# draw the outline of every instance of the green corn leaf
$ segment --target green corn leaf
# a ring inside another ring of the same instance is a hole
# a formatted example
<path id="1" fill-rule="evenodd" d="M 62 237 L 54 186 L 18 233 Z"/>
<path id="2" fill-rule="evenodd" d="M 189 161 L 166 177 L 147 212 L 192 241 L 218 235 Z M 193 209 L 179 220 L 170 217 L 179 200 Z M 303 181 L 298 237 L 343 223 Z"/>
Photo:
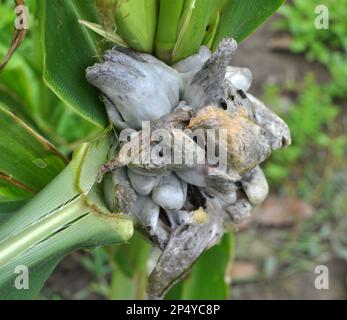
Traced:
<path id="1" fill-rule="evenodd" d="M 179 300 L 181 299 L 184 283 L 184 281 L 180 281 L 172 287 L 166 295 L 165 298 L 165 300 Z"/>
<path id="2" fill-rule="evenodd" d="M 24 199 L 38 192 L 45 186 L 63 170 L 67 161 L 51 144 L 35 132 L 17 117 L 0 106 L 0 178 L 1 182 L 0 186 L 0 201 L 19 200 Z"/>
<path id="3" fill-rule="evenodd" d="M 221 17 L 219 25 L 214 42 L 213 47 L 215 49 L 217 48 L 221 40 L 226 37 L 232 37 L 240 42 L 253 32 L 257 28 L 279 8 L 286 0 L 228 0 L 228 2 L 222 10 Z"/>
<path id="4" fill-rule="evenodd" d="M 70 143 L 76 145 L 77 140 L 81 142 L 88 140 L 89 137 L 97 135 L 97 127 L 91 123 L 77 115 L 72 109 L 66 107 L 45 85 L 42 80 L 43 68 L 42 43 L 40 40 L 40 25 L 35 17 L 38 17 L 35 10 L 35 1 L 27 2 L 31 14 L 30 19 L 30 31 L 27 35 L 25 40 L 16 53 L 11 59 L 4 70 L 0 74 L 0 100 L 5 108 L 14 113 L 39 133 L 55 144 L 59 144 L 62 150 L 69 152 L 73 149 Z M 13 13 L 12 24 L 7 28 L 0 24 L 0 34 L 6 36 L 6 34 L 11 35 L 15 16 L 12 1 L 5 4 L 0 4 L 0 13 L 9 4 Z M 4 56 L 8 46 L 0 37 L 0 56 Z"/>
<path id="5" fill-rule="evenodd" d="M 27 201 L 26 200 L 22 200 L 23 201 L 0 202 L 0 215 L 8 215 L 18 210 L 25 205 Z M 1 222 L 0 225 L 2 224 Z"/>
<path id="6" fill-rule="evenodd" d="M 117 31 L 130 47 L 136 50 L 148 53 L 152 53 L 154 48 L 154 42 L 157 24 L 158 14 L 158 0 L 118 0 L 116 4 L 115 13 L 115 18 L 117 29 Z"/>
<path id="7" fill-rule="evenodd" d="M 37 3 L 40 8 L 40 17 L 39 21 L 41 28 L 42 41 L 44 44 L 44 80 L 49 87 L 59 98 L 76 112 L 87 120 L 100 127 L 104 127 L 107 123 L 107 119 L 104 107 L 99 97 L 98 91 L 87 82 L 85 78 L 85 69 L 94 63 L 100 56 L 103 50 L 98 36 L 79 24 L 78 20 L 84 19 L 89 21 L 98 22 L 98 17 L 95 5 L 95 1 L 91 0 L 78 1 L 62 0 L 52 0 L 50 1 L 41 1 Z"/>
<path id="8" fill-rule="evenodd" d="M 171 63 L 172 53 L 176 43 L 183 8 L 185 0 L 160 0 L 160 6 L 159 17 L 157 29 L 155 48 L 155 53 L 157 57 L 167 63 Z"/>
<path id="9" fill-rule="evenodd" d="M 177 41 L 175 47 L 173 51 L 173 62 L 176 62 L 189 56 L 197 52 L 197 51 L 203 42 L 206 33 L 206 29 L 211 19 L 211 15 L 213 11 L 214 5 L 213 1 L 209 0 L 187 0 L 184 7 L 181 21 L 178 34 Z"/>
<path id="10" fill-rule="evenodd" d="M 30 192 L 18 186 L 14 185 L 11 181 L 5 180 L 6 177 L 1 177 L 1 174 L 0 177 L 0 204 L 10 202 L 12 202 L 24 200 L 29 198 L 33 195 Z"/>

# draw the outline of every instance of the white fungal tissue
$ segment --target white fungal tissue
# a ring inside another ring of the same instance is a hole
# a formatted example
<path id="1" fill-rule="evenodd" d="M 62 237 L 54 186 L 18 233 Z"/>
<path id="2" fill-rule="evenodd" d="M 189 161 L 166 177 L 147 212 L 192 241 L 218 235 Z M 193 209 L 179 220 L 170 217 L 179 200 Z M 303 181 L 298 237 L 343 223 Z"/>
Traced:
<path id="1" fill-rule="evenodd" d="M 175 139 L 175 143 L 184 142 L 187 149 L 196 149 L 195 156 L 204 159 L 204 163 L 179 164 L 160 161 L 163 155 L 159 155 L 154 162 L 144 164 L 123 160 L 116 152 L 100 171 L 104 178 L 105 199 L 112 212 L 130 214 L 151 241 L 162 249 L 163 253 L 151 275 L 148 291 L 149 295 L 156 298 L 161 297 L 191 267 L 202 252 L 217 243 L 223 234 L 225 222 L 240 223 L 250 216 L 254 206 L 259 206 L 268 195 L 269 187 L 260 165 L 275 150 L 288 146 L 291 142 L 290 130 L 284 121 L 257 99 L 248 93 L 253 79 L 252 72 L 247 68 L 232 67 L 230 63 L 237 50 L 237 42 L 232 39 L 224 39 L 214 54 L 206 47 L 201 47 L 198 53 L 170 67 L 154 57 L 128 49 L 117 47 L 105 52 L 104 61 L 86 69 L 87 80 L 101 91 L 110 121 L 118 131 L 131 128 L 141 133 L 142 121 L 150 121 L 151 129 L 166 129 Z M 206 151 L 185 133 L 184 129 L 202 130 L 204 136 L 208 129 L 225 129 L 228 138 L 219 153 L 225 149 L 227 158 L 225 173 L 214 170 L 208 159 Z M 173 144 L 151 140 L 149 151 L 139 145 L 137 154 L 147 155 L 161 146 L 171 149 Z"/>

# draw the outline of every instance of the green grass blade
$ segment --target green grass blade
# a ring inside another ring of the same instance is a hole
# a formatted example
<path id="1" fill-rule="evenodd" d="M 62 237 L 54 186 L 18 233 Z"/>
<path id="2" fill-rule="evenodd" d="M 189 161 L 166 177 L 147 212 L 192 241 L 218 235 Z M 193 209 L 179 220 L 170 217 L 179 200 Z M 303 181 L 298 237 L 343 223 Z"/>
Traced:
<path id="1" fill-rule="evenodd" d="M 10 181 L 5 180 L 4 178 L 8 178 L 9 177 L 4 177 L 0 175 L 0 204 L 7 203 L 24 200 L 29 198 L 32 197 L 32 193 L 26 190 L 21 186 L 17 186 L 15 185 Z"/>
<path id="2" fill-rule="evenodd" d="M 206 34 L 206 29 L 211 19 L 211 16 L 214 5 L 213 1 L 209 0 L 186 0 L 183 13 L 176 44 L 173 53 L 173 62 L 176 62 L 189 56 L 197 52 L 197 51 L 203 42 Z"/>
<path id="3" fill-rule="evenodd" d="M 160 0 L 160 7 L 156 38 L 155 49 L 155 53 L 158 58 L 167 63 L 171 63 L 172 53 L 176 43 L 183 8 L 185 0 Z"/>
<path id="4" fill-rule="evenodd" d="M 255 30 L 283 4 L 286 0 L 228 0 L 228 2 L 222 11 L 221 18 L 214 42 L 213 47 L 215 49 L 217 48 L 221 40 L 226 37 L 233 37 L 239 42 L 243 40 Z"/>
<path id="5" fill-rule="evenodd" d="M 116 248 L 113 257 L 114 262 L 118 265 L 121 271 L 129 277 L 134 277 L 137 271 L 142 268 L 146 261 L 149 255 L 151 246 L 149 242 L 140 234 L 137 232 L 136 234 L 130 242 Z"/>
<path id="6" fill-rule="evenodd" d="M 216 0 L 214 1 L 213 2 L 213 6 L 211 10 L 212 14 L 211 15 L 211 19 L 207 29 L 205 37 L 202 44 L 207 46 L 211 49 L 213 45 L 214 39 L 218 29 L 218 27 L 220 20 L 221 13 L 226 4 L 228 0 Z"/>
<path id="7" fill-rule="evenodd" d="M 117 0 L 115 15 L 117 31 L 131 48 L 140 51 L 148 53 L 152 53 L 154 49 L 154 44 L 158 15 L 158 0 Z"/>
<path id="8" fill-rule="evenodd" d="M 214 5 L 211 11 L 212 13 L 211 17 L 214 17 L 218 14 L 216 13 L 221 13 L 225 6 L 229 0 L 213 0 Z"/>

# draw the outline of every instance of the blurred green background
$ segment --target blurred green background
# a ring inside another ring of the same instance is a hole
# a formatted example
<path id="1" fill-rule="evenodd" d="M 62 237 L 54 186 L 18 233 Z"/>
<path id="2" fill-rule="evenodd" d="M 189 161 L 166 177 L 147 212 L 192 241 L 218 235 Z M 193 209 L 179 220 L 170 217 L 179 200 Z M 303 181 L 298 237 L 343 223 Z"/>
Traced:
<path id="1" fill-rule="evenodd" d="M 234 257 L 233 261 L 220 262 L 229 265 L 225 278 L 232 287 L 230 299 L 279 299 L 283 298 L 310 299 L 345 299 L 347 295 L 347 170 L 346 166 L 347 88 L 347 0 L 294 0 L 288 2 L 273 18 L 242 44 L 234 60 L 233 65 L 249 67 L 255 76 L 251 92 L 262 98 L 267 105 L 283 117 L 290 126 L 293 137 L 293 145 L 286 150 L 275 153 L 264 166 L 271 188 L 271 195 L 262 207 L 258 208 L 251 219 L 237 228 L 235 253 L 231 254 L 231 248 L 221 248 L 230 252 L 229 258 Z M 40 27 L 32 16 L 27 38 L 0 76 L 0 105 L 10 110 L 21 117 L 36 130 L 53 143 L 67 156 L 82 142 L 96 135 L 99 129 L 65 107 L 42 82 L 42 61 L 38 31 Z M 132 249 L 136 258 L 117 265 L 117 260 L 124 260 L 123 250 L 128 250 L 129 246 L 113 248 L 99 248 L 90 252 L 75 253 L 63 261 L 47 283 L 41 295 L 41 299 L 76 299 L 93 298 L 97 299 L 143 297 L 144 276 L 151 249 L 138 235 L 133 241 Z M 0 0 L 0 56 L 4 55 L 10 43 L 15 16 L 11 1 Z M 316 290 L 314 286 L 316 265 L 328 265 L 330 273 L 330 290 Z M 324 3 L 329 10 L 329 29 L 316 30 L 314 22 L 317 17 L 316 6 Z M 29 1 L 30 11 L 35 12 L 34 2 Z M 119 266 L 129 263 L 129 267 L 122 270 Z M 0 199 L 5 196 L 0 185 Z M 214 257 L 208 255 L 203 258 L 208 261 Z M 179 285 L 172 293 L 172 298 L 179 289 Z"/>

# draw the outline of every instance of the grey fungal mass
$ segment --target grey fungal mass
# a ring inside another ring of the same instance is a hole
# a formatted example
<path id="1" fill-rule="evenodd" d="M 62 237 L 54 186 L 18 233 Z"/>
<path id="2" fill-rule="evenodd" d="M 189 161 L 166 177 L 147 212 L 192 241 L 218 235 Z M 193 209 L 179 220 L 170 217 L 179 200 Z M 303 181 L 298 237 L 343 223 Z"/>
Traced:
<path id="1" fill-rule="evenodd" d="M 155 57 L 124 48 L 116 47 L 105 52 L 103 62 L 87 68 L 86 73 L 87 80 L 101 91 L 109 119 L 117 132 L 110 147 L 115 150 L 109 160 L 100 170 L 100 180 L 103 184 L 105 199 L 112 213 L 129 214 L 146 236 L 163 251 L 150 277 L 148 295 L 154 298 L 160 298 L 178 280 L 183 277 L 203 252 L 218 243 L 224 232 L 224 225 L 232 223 L 240 223 L 251 215 L 252 208 L 261 204 L 268 195 L 269 187 L 260 165 L 269 157 L 272 151 L 291 145 L 290 131 L 285 122 L 256 98 L 248 93 L 253 79 L 252 72 L 247 68 L 231 67 L 232 57 L 237 51 L 237 42 L 232 39 L 224 39 L 214 54 L 206 47 L 201 47 L 198 53 L 170 67 Z M 129 140 L 117 140 L 125 128 L 131 132 Z M 210 157 L 211 144 L 218 162 L 213 162 Z M 214 132 L 224 132 L 224 138 L 220 135 L 213 137 L 209 133 Z M 143 125 L 143 120 L 149 123 L 150 135 Z M 225 155 L 225 168 L 219 169 L 223 159 Z"/>

